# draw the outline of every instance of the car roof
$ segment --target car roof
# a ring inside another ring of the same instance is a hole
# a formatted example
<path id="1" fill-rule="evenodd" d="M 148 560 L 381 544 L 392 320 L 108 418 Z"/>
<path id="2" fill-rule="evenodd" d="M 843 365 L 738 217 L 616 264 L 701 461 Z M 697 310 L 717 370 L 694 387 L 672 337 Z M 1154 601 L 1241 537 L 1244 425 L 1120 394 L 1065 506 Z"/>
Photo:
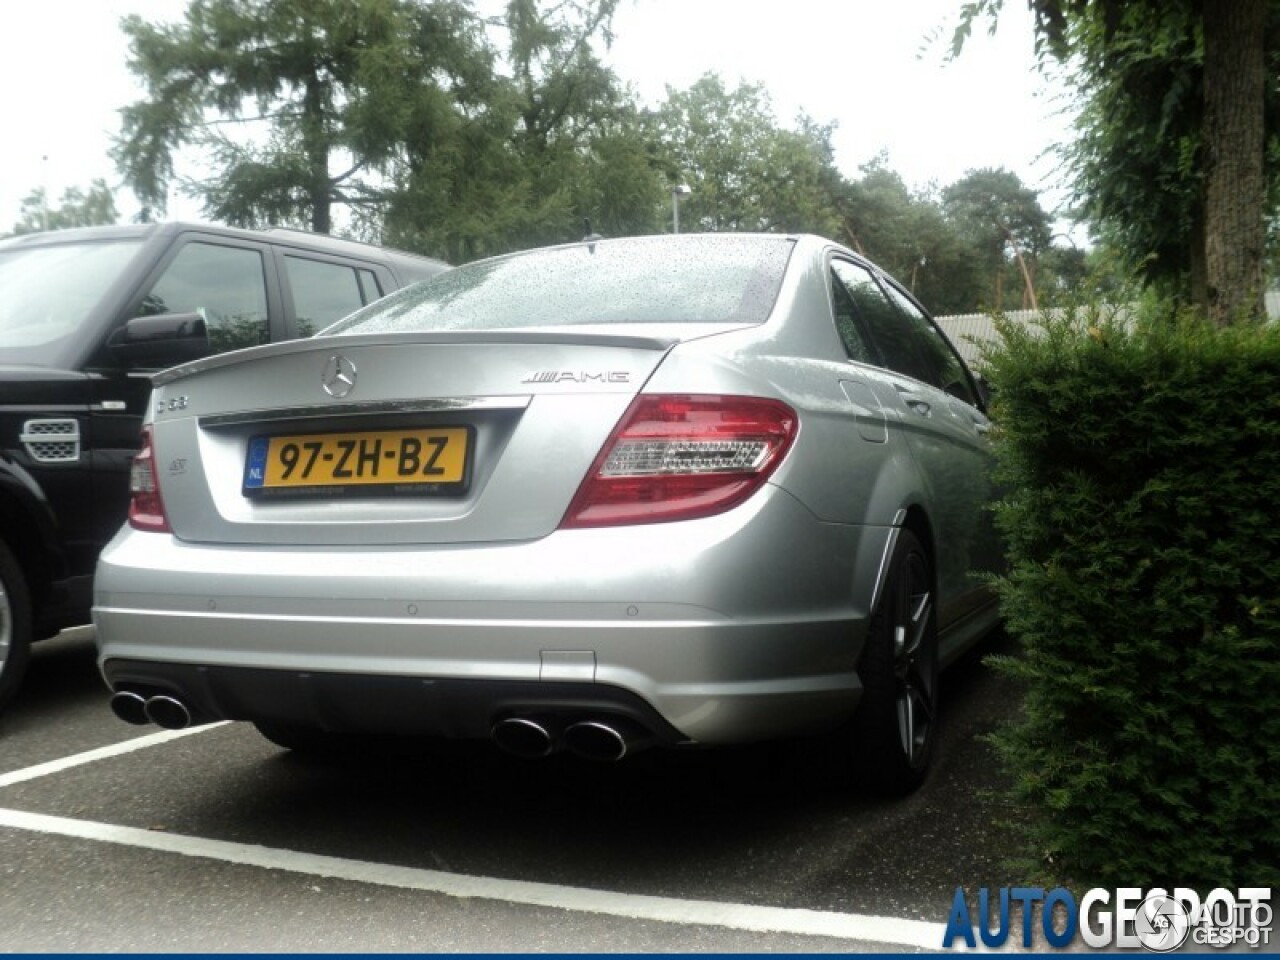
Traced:
<path id="1" fill-rule="evenodd" d="M 96 226 L 18 235 L 0 239 L 0 249 L 22 246 L 39 246 L 90 241 L 125 239 L 141 239 L 187 232 L 194 232 L 260 242 L 267 241 L 279 246 L 292 246 L 299 249 L 385 261 L 389 260 L 418 268 L 435 266 L 442 269 L 449 266 L 442 261 L 414 253 L 352 240 L 287 228 L 276 228 L 260 231 L 192 221 L 168 221 L 157 223 Z"/>

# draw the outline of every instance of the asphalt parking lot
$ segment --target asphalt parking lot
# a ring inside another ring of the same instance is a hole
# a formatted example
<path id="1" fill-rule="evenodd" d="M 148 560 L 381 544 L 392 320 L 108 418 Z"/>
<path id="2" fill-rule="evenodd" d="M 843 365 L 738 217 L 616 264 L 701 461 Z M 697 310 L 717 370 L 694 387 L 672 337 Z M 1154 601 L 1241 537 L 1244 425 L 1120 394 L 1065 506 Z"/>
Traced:
<path id="1" fill-rule="evenodd" d="M 304 761 L 274 747 L 245 724 L 218 725 L 175 734 L 128 726 L 113 718 L 93 661 L 92 634 L 85 629 L 38 646 L 26 686 L 0 723 L 0 951 L 23 951 L 894 951 L 938 949 L 955 887 L 1015 885 L 1025 880 L 1007 862 L 1018 844 L 984 738 L 1017 704 L 1011 688 L 982 664 L 982 655 L 1009 643 L 991 640 L 944 675 L 942 756 L 924 789 L 903 802 L 860 799 L 834 788 L 815 750 L 792 747 L 681 754 L 653 751 L 606 767 L 562 755 L 538 762 L 518 761 L 485 744 L 463 748 L 394 744 L 335 762 Z"/>

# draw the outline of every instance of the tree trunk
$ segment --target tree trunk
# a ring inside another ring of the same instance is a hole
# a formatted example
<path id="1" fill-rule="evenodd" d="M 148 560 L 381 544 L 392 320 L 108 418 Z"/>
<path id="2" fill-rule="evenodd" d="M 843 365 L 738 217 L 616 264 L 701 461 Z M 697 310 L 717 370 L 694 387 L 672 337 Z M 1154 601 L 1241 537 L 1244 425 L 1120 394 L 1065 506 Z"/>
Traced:
<path id="1" fill-rule="evenodd" d="M 1205 250 L 1208 312 L 1214 323 L 1225 325 L 1243 318 L 1261 318 L 1264 311 L 1263 267 L 1265 254 L 1264 110 L 1266 83 L 1264 45 L 1268 0 L 1204 0 L 1203 13 L 1205 52 L 1204 81 L 1205 110 L 1204 133 L 1206 185 L 1205 204 Z"/>
<path id="2" fill-rule="evenodd" d="M 324 99 L 321 88 L 321 80 L 314 73 L 306 78 L 302 118 L 303 143 L 308 169 L 308 198 L 311 209 L 311 228 L 314 233 L 327 234 L 331 233 L 331 187 L 328 168 L 329 151 L 325 130 Z"/>
<path id="3" fill-rule="evenodd" d="M 843 217 L 842 220 L 845 233 L 849 241 L 849 245 L 859 254 L 866 257 L 867 255 L 858 235 L 848 217 Z"/>
<path id="4" fill-rule="evenodd" d="M 1002 232 L 1015 257 L 1016 261 L 1024 280 L 1023 307 L 1026 308 L 1026 303 L 1029 297 L 1031 309 L 1038 310 L 1038 302 L 1032 277 L 1024 258 L 1015 240 L 1013 233 L 1003 222 L 996 218 L 993 222 Z"/>
<path id="5" fill-rule="evenodd" d="M 1024 280 L 1024 300 L 1029 300 L 1031 310 L 1038 310 L 1038 300 L 1032 275 L 1020 250 L 1014 245 L 1013 251 Z"/>

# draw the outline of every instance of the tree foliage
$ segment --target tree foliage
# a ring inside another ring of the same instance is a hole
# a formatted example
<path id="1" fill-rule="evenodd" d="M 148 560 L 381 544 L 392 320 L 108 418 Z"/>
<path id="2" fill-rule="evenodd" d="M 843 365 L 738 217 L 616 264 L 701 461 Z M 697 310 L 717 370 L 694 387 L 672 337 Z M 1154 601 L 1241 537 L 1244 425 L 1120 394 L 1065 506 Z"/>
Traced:
<path id="1" fill-rule="evenodd" d="M 1015 260 L 1024 278 L 1022 308 L 1038 307 L 1032 272 L 1036 258 L 1049 248 L 1052 231 L 1049 216 L 1042 208 L 1035 193 L 1023 185 L 1017 175 L 1003 168 L 974 170 L 944 190 L 942 200 L 944 212 L 976 244 L 979 266 L 992 280 L 990 305 L 997 309 L 1003 308 L 1004 279 L 1009 255 Z"/>
<path id="2" fill-rule="evenodd" d="M 382 236 L 392 243 L 431 251 L 455 262 L 543 243 L 581 238 L 585 221 L 606 234 L 652 231 L 662 190 L 642 117 L 613 73 L 601 64 L 591 40 L 608 39 L 615 0 L 563 4 L 546 8 L 530 0 L 511 0 L 502 23 L 502 43 L 485 48 L 489 67 L 466 88 L 454 88 L 454 110 L 440 114 L 436 136 L 423 136 L 411 127 L 406 133 L 403 164 L 388 194 Z"/>
<path id="3" fill-rule="evenodd" d="M 94 180 L 87 191 L 72 186 L 64 191 L 56 207 L 50 206 L 44 187 L 34 189 L 21 203 L 18 220 L 11 229 L 14 235 L 79 227 L 115 224 L 119 218 L 112 189 L 100 178 Z"/>
<path id="4" fill-rule="evenodd" d="M 1084 46 L 1096 52 L 1081 59 L 1081 72 L 1097 83 L 1083 105 L 1076 141 L 1067 150 L 1076 171 L 1078 196 L 1107 245 L 1129 255 L 1125 257 L 1151 281 L 1165 287 L 1204 285 L 1203 245 L 1192 240 L 1203 235 L 1203 175 L 1201 166 L 1203 111 L 1201 84 L 1202 45 L 1188 11 L 1175 5 L 1164 7 L 1159 29 L 1145 32 L 1127 29 L 1121 37 L 1112 26 L 1111 52 L 1104 56 L 1106 23 L 1082 20 L 1076 27 Z"/>
<path id="5" fill-rule="evenodd" d="M 185 188 L 203 199 L 207 216 L 244 226 L 284 223 L 331 231 L 334 206 L 346 206 L 353 231 L 458 260 L 581 235 L 583 220 L 632 228 L 651 224 L 661 190 L 647 150 L 637 135 L 637 111 L 596 53 L 595 41 L 608 41 L 617 0 L 571 0 L 551 6 L 528 0 L 509 0 L 502 18 L 484 19 L 468 0 L 192 0 L 181 25 L 163 27 L 129 17 L 123 25 L 132 42 L 132 67 L 147 86 L 149 97 L 126 108 L 115 157 L 140 198 L 163 210 L 178 148 L 198 145 L 212 161 L 213 176 Z"/>
<path id="6" fill-rule="evenodd" d="M 506 0 L 498 16 L 482 16 L 470 0 L 191 0 L 182 21 L 167 26 L 126 18 L 134 68 L 149 95 L 125 108 L 115 155 L 127 183 L 159 213 L 174 185 L 202 199 L 206 216 L 241 226 L 288 225 L 343 232 L 461 262 L 535 245 L 579 239 L 587 229 L 612 236 L 670 230 L 674 187 L 688 184 L 692 193 L 678 201 L 685 230 L 810 232 L 848 243 L 902 279 L 934 312 L 963 312 L 1025 299 L 1054 278 L 1047 217 L 1034 194 L 1005 171 L 975 171 L 945 190 L 911 191 L 882 156 L 851 178 L 840 172 L 832 144 L 834 125 L 805 115 L 783 124 L 763 87 L 708 75 L 644 108 L 601 60 L 619 0 Z M 175 156 L 195 147 L 210 167 L 202 180 L 177 179 Z"/>
<path id="7" fill-rule="evenodd" d="M 1280 6 L 1258 0 L 1030 0 L 1037 21 L 1037 45 L 1043 67 L 1060 63 L 1074 88 L 1082 91 L 1077 140 L 1065 152 L 1075 172 L 1079 204 L 1102 237 L 1150 282 L 1196 301 L 1220 323 L 1262 314 L 1265 227 L 1280 195 L 1280 90 L 1272 80 L 1280 67 Z M 957 53 L 976 19 L 998 16 L 1004 0 L 973 0 L 962 7 L 960 27 L 952 40 Z"/>
<path id="8" fill-rule="evenodd" d="M 890 169 L 888 156 L 882 154 L 861 168 L 861 177 L 847 182 L 841 198 L 842 240 L 896 277 L 935 313 L 961 313 L 975 310 L 981 299 L 981 289 L 977 281 L 973 243 L 944 214 L 936 196 L 911 191 L 898 173 Z"/>
<path id="9" fill-rule="evenodd" d="M 706 74 L 685 91 L 671 89 L 657 113 L 657 131 L 673 185 L 687 184 L 693 192 L 681 204 L 681 220 L 690 230 L 723 231 L 805 231 L 834 237 L 841 228 L 834 205 L 836 184 L 841 180 L 834 164 L 830 128 L 803 118 L 791 131 L 778 125 L 767 91 L 759 84 L 743 83 L 730 90 L 717 74 Z"/>
<path id="10" fill-rule="evenodd" d="M 131 45 L 131 68 L 144 84 L 148 96 L 123 110 L 123 130 L 114 155 L 139 199 L 163 213 L 174 174 L 173 153 L 182 146 L 195 146 L 212 160 L 216 175 L 196 190 L 212 218 L 247 226 L 268 222 L 306 224 L 318 232 L 330 232 L 333 204 L 362 205 L 380 197 L 380 186 L 400 153 L 404 129 L 418 129 L 452 108 L 450 85 L 470 80 L 486 66 L 480 26 L 464 4 L 441 0 L 423 6 L 398 0 L 191 0 L 182 23 L 159 27 L 132 15 L 122 23 Z M 264 139 L 250 135 L 262 126 L 269 132 Z"/>

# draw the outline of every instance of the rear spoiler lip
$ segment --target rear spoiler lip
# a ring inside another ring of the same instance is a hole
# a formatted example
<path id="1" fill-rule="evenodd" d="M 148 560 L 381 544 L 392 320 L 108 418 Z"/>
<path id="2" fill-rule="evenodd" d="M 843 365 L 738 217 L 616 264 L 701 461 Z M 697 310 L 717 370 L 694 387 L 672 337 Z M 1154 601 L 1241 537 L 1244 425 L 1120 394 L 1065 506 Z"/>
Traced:
<path id="1" fill-rule="evenodd" d="M 475 396 L 441 397 L 409 401 L 381 401 L 298 407 L 261 408 L 199 417 L 198 422 L 201 429 L 213 429 L 251 424 L 267 424 L 278 421 L 291 423 L 335 416 L 354 416 L 391 414 L 522 410 L 528 407 L 533 398 L 528 395 Z"/>
<path id="2" fill-rule="evenodd" d="M 599 327 L 585 333 L 567 328 L 563 330 L 521 329 L 490 331 L 426 331 L 403 333 L 377 333 L 319 337 L 287 341 L 228 352 L 166 369 L 152 375 L 152 386 L 159 387 L 204 372 L 262 357 L 314 352 L 339 352 L 344 348 L 382 345 L 399 346 L 413 344 L 566 344 L 664 352 L 688 337 L 647 337 L 599 332 Z M 739 324 L 690 325 L 690 331 L 702 336 L 744 326 Z"/>

